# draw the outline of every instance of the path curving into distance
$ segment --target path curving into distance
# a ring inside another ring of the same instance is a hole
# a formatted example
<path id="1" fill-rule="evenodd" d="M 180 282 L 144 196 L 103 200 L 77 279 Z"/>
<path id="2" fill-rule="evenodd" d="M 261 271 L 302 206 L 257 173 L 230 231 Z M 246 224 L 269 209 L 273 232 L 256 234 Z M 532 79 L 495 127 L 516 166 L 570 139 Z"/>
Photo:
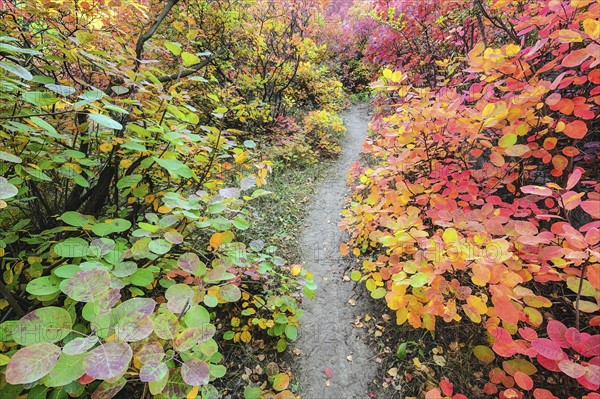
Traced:
<path id="1" fill-rule="evenodd" d="M 359 159 L 361 146 L 367 135 L 369 118 L 367 104 L 360 104 L 351 108 L 344 116 L 347 132 L 343 141 L 341 154 L 327 176 L 320 184 L 312 201 L 301 238 L 302 251 L 304 266 L 314 274 L 318 287 L 316 299 L 303 302 L 304 314 L 301 320 L 300 335 L 295 347 L 301 350 L 299 365 L 296 375 L 301 385 L 301 395 L 303 399 L 357 399 L 368 398 L 368 385 L 376 371 L 372 352 L 360 337 L 360 329 L 353 328 L 352 324 L 356 317 L 365 313 L 365 309 L 351 305 L 347 302 L 355 296 L 354 283 L 342 280 L 351 257 L 342 258 L 339 252 L 339 246 L 344 237 L 338 226 L 348 188 L 346 174 L 352 164 Z"/>

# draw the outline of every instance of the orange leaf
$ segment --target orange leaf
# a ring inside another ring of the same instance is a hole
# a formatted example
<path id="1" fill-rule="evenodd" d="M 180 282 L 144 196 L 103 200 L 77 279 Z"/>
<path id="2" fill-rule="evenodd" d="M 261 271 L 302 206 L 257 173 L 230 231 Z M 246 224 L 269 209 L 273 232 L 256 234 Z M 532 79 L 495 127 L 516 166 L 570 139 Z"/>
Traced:
<path id="1" fill-rule="evenodd" d="M 579 120 L 577 120 L 570 123 L 565 126 L 564 132 L 568 137 L 576 139 L 580 139 L 584 137 L 588 131 L 586 123 Z"/>
<path id="2" fill-rule="evenodd" d="M 493 297 L 492 300 L 493 301 L 496 313 L 500 319 L 510 324 L 515 325 L 517 324 L 520 318 L 519 312 L 512 303 L 509 299 L 503 298 L 499 298 Z"/>
<path id="3" fill-rule="evenodd" d="M 520 388 L 527 390 L 531 390 L 533 387 L 533 380 L 526 374 L 520 371 L 517 371 L 514 376 L 515 381 Z"/>
<path id="4" fill-rule="evenodd" d="M 569 53 L 562 61 L 562 66 L 567 67 L 576 67 L 582 64 L 586 60 L 591 56 L 589 52 L 586 48 L 582 48 L 584 49 L 575 50 Z"/>
<path id="5" fill-rule="evenodd" d="M 600 69 L 593 69 L 588 75 L 588 79 L 590 82 L 595 84 L 598 85 L 600 84 Z"/>

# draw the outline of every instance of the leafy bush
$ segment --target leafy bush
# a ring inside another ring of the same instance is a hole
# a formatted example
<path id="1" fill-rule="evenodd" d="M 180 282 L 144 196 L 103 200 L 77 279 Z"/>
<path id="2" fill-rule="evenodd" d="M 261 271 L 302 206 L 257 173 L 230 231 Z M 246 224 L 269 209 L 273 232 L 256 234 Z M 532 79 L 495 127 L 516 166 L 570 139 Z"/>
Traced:
<path id="1" fill-rule="evenodd" d="M 430 331 L 434 342 L 441 341 L 453 330 L 457 337 L 455 348 L 438 348 L 427 365 L 420 354 L 413 352 L 413 368 L 398 379 L 419 376 L 424 385 L 414 390 L 426 397 L 496 396 L 503 398 L 595 397 L 600 384 L 599 343 L 600 268 L 598 261 L 600 193 L 597 170 L 590 165 L 591 149 L 596 147 L 599 87 L 598 59 L 598 3 L 551 1 L 511 3 L 493 0 L 488 7 L 481 2 L 425 2 L 419 5 L 398 0 L 396 9 L 382 2 L 377 14 L 389 35 L 371 44 L 372 57 L 382 56 L 401 69 L 383 69 L 381 78 L 375 83 L 377 111 L 372 120 L 375 135 L 368 143 L 371 167 L 354 168 L 355 186 L 349 208 L 344 211 L 344 225 L 350 234 L 349 245 L 342 245 L 342 251 L 366 256 L 361 270 L 353 272 L 353 279 L 363 281 L 373 298 L 382 300 L 395 314 L 396 324 Z M 456 353 L 461 338 L 470 357 L 480 362 L 481 371 L 461 379 L 452 379 L 461 371 L 446 367 L 443 354 Z M 398 56 L 393 49 L 403 45 L 412 50 Z M 452 34 L 456 41 L 445 42 L 434 39 Z M 468 31 L 481 41 L 467 41 Z M 413 53 L 425 53 L 429 64 Z M 464 59 L 452 55 L 464 50 Z"/>
<path id="2" fill-rule="evenodd" d="M 256 343 L 281 352 L 296 338 L 301 297 L 312 296 L 316 287 L 309 273 L 277 256 L 277 249 L 256 239 L 246 244 L 236 238 L 251 226 L 250 203 L 270 194 L 264 187 L 272 162 L 261 161 L 254 140 L 241 138 L 240 131 L 227 125 L 228 115 L 247 110 L 227 101 L 227 90 L 212 92 L 218 82 L 216 68 L 205 70 L 207 78 L 197 75 L 213 61 L 212 54 L 188 52 L 178 41 L 150 40 L 155 32 L 147 29 L 165 13 L 175 13 L 172 34 L 184 33 L 191 46 L 201 32 L 191 28 L 186 31 L 173 1 L 149 8 L 136 3 L 114 3 L 120 14 L 82 7 L 77 18 L 62 18 L 74 9 L 74 2 L 52 3 L 46 12 L 32 5 L 7 9 L 1 30 L 14 36 L 1 36 L 0 85 L 4 90 L 0 111 L 0 258 L 3 269 L 0 306 L 4 311 L 0 332 L 2 343 L 0 397 L 13 398 L 25 392 L 30 396 L 111 398 L 124 388 L 164 397 L 219 396 L 218 380 L 227 374 L 231 342 Z M 281 372 L 272 388 L 282 396 L 292 395 L 283 381 L 290 376 Z M 145 53 L 153 53 L 159 62 L 144 61 Z"/>

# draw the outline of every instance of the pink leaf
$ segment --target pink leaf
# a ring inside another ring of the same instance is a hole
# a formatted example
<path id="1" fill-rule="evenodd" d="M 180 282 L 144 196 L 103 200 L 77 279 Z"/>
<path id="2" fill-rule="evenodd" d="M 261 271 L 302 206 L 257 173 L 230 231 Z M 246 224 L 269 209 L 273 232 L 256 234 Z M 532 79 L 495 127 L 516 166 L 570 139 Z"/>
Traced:
<path id="1" fill-rule="evenodd" d="M 589 214 L 594 218 L 600 218 L 600 201 L 596 200 L 588 200 L 587 201 L 583 201 L 580 205 L 583 210 Z"/>
<path id="2" fill-rule="evenodd" d="M 566 348 L 570 347 L 570 344 L 566 340 L 564 336 L 567 329 L 564 324 L 556 320 L 552 320 L 548 322 L 547 330 L 549 338 L 561 347 Z"/>
<path id="3" fill-rule="evenodd" d="M 331 379 L 333 376 L 333 374 L 330 368 L 328 367 L 327 366 L 324 370 L 324 372 L 328 379 Z"/>
<path id="4" fill-rule="evenodd" d="M 577 379 L 585 375 L 586 369 L 585 367 L 568 359 L 564 359 L 558 362 L 558 366 L 562 372 L 571 377 Z"/>
<path id="5" fill-rule="evenodd" d="M 576 168 L 571 174 L 568 179 L 567 184 L 565 188 L 569 190 L 575 186 L 579 181 L 583 173 L 581 168 Z"/>
<path id="6" fill-rule="evenodd" d="M 531 194 L 540 196 L 544 197 L 548 197 L 552 195 L 552 190 L 546 187 L 539 186 L 533 185 L 527 185 L 529 186 L 525 186 L 521 187 L 521 191 L 526 194 Z"/>
<path id="7" fill-rule="evenodd" d="M 560 346 L 556 343 L 549 339 L 543 338 L 539 338 L 531 342 L 533 347 L 533 348 L 537 350 L 539 354 L 549 359 L 556 360 L 560 360 L 563 358 L 564 354 Z"/>

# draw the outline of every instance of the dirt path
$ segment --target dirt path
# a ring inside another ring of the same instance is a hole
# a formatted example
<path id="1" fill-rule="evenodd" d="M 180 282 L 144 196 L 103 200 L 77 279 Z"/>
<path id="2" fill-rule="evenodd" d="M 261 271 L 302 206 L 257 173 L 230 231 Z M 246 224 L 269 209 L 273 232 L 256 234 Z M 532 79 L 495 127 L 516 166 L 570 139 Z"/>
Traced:
<path id="1" fill-rule="evenodd" d="M 344 236 L 339 230 L 340 215 L 347 192 L 346 174 L 352 163 L 358 160 L 361 146 L 367 134 L 368 122 L 368 109 L 366 105 L 359 105 L 352 108 L 345 116 L 347 131 L 344 141 L 342 153 L 326 179 L 320 185 L 315 195 L 302 236 L 303 258 L 306 268 L 315 275 L 315 281 L 319 286 L 316 299 L 305 301 L 304 306 L 305 313 L 301 320 L 300 337 L 296 346 L 301 351 L 300 370 L 296 373 L 301 383 L 303 399 L 357 399 L 368 398 L 367 388 L 376 368 L 372 360 L 373 354 L 361 339 L 359 329 L 353 328 L 352 323 L 358 315 L 364 315 L 365 311 L 358 305 L 353 307 L 348 302 L 355 294 L 353 290 L 354 283 L 343 281 L 343 273 L 348 265 L 349 259 L 340 259 L 339 246 Z M 331 371 L 332 376 L 328 379 L 325 370 Z"/>

